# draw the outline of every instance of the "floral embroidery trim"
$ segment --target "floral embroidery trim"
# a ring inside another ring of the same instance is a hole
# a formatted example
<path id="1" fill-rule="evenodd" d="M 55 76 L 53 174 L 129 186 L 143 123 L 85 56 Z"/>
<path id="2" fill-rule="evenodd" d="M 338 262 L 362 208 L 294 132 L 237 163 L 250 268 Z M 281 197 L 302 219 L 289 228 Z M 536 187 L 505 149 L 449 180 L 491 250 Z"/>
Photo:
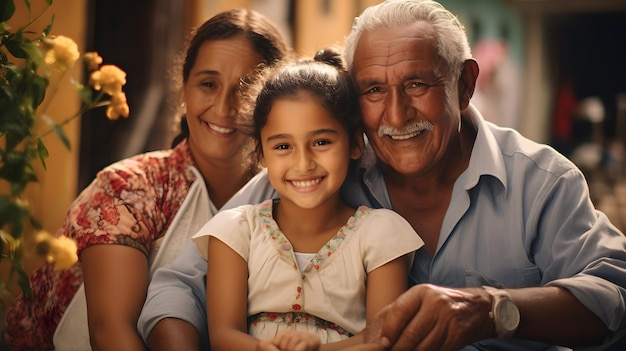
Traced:
<path id="1" fill-rule="evenodd" d="M 365 206 L 360 206 L 336 234 L 323 246 L 303 269 L 300 281 L 294 282 L 297 286 L 295 295 L 291 305 L 291 311 L 302 311 L 304 298 L 303 283 L 308 275 L 313 269 L 318 270 L 323 262 L 334 253 L 334 252 L 349 234 L 357 228 L 361 220 L 371 209 Z M 298 272 L 298 267 L 292 245 L 284 234 L 279 228 L 272 215 L 273 205 L 279 202 L 279 199 L 267 200 L 257 205 L 259 220 L 273 242 L 281 258 L 292 265 L 293 270 Z"/>
<path id="2" fill-rule="evenodd" d="M 372 209 L 365 206 L 360 206 L 339 231 L 323 246 L 303 269 L 303 273 L 308 273 L 313 269 L 318 270 L 323 262 L 334 253 L 334 252 L 344 240 L 349 233 L 353 232 L 358 225 L 360 219 Z M 272 240 L 274 240 L 279 250 L 280 255 L 289 262 L 292 262 L 294 269 L 298 269 L 293 252 L 293 247 L 284 234 L 280 230 L 272 215 L 272 211 L 274 203 L 280 201 L 277 199 L 265 201 L 259 205 L 259 215 L 260 219 Z M 304 279 L 304 275 L 301 277 Z"/>
<path id="3" fill-rule="evenodd" d="M 301 312 L 289 312 L 285 313 L 269 312 L 264 312 L 248 317 L 248 326 L 255 326 L 262 322 L 272 322 L 285 324 L 289 327 L 295 324 L 305 324 L 316 327 L 321 330 L 333 330 L 341 335 L 345 335 L 349 337 L 353 336 L 353 334 L 349 332 L 342 327 L 336 324 L 307 313 Z"/>

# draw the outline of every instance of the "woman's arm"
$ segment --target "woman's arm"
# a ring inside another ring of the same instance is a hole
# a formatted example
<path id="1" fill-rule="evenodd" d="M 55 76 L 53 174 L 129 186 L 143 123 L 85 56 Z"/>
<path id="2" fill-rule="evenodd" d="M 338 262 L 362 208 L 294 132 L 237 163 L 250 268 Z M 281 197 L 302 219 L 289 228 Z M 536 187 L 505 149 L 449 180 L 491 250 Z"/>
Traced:
<path id="1" fill-rule="evenodd" d="M 368 274 L 366 293 L 366 317 L 368 324 L 372 321 L 377 313 L 384 307 L 389 304 L 407 290 L 407 279 L 410 263 L 410 259 L 411 255 L 404 255 L 389 262 L 375 269 Z M 321 346 L 321 351 L 328 351 L 343 350 L 346 348 L 364 343 L 363 331 L 348 339 L 333 343 L 325 344 Z"/>
<path id="2" fill-rule="evenodd" d="M 248 350 L 255 351 L 259 340 L 247 334 L 247 300 L 248 286 L 247 281 L 248 273 L 247 262 L 238 254 L 223 242 L 216 238 L 209 237 L 206 290 L 207 294 L 207 314 L 210 344 L 213 351 Z"/>
<path id="3" fill-rule="evenodd" d="M 137 320 L 145 299 L 148 283 L 148 265 L 146 256 L 140 251 L 131 247 L 113 244 L 100 244 L 87 247 L 81 254 L 84 277 L 85 292 L 87 304 L 89 331 L 92 348 L 96 350 L 145 350 L 144 344 L 136 330 Z"/>

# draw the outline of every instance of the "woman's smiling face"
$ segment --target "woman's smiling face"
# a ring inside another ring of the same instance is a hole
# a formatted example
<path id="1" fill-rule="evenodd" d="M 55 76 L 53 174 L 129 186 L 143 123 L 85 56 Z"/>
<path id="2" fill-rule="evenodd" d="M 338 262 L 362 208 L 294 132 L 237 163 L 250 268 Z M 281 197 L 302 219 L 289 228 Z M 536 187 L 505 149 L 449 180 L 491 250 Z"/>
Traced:
<path id="1" fill-rule="evenodd" d="M 195 63 L 184 86 L 184 96 L 186 103 L 186 114 L 190 132 L 189 141 L 191 152 L 195 159 L 208 159 L 241 162 L 241 152 L 248 138 L 236 130 L 235 122 L 239 107 L 239 87 L 241 78 L 245 77 L 257 65 L 262 61 L 261 57 L 254 49 L 248 40 L 243 37 L 236 37 L 227 39 L 206 41 L 200 46 Z"/>

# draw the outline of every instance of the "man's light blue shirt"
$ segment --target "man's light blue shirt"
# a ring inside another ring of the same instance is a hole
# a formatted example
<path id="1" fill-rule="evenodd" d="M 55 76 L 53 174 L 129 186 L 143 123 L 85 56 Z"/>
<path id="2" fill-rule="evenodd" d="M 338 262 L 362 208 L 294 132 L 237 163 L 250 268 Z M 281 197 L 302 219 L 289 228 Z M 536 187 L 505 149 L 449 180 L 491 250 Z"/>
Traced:
<path id="1" fill-rule="evenodd" d="M 590 199 L 586 180 L 577 167 L 550 147 L 528 140 L 512 129 L 502 128 L 484 120 L 472 106 L 463 117 L 477 128 L 477 135 L 468 167 L 455 182 L 448 210 L 444 218 L 435 255 L 431 257 L 425 250 L 420 250 L 416 256 L 410 278 L 412 284 L 427 283 L 450 287 L 478 287 L 484 285 L 510 288 L 533 287 L 551 285 L 566 288 L 601 319 L 612 331 L 624 328 L 626 289 L 626 238 L 610 222 L 605 214 L 596 210 Z M 362 181 L 349 181 L 343 190 L 346 199 L 369 203 L 373 207 L 393 208 L 378 162 L 365 160 L 366 166 L 356 170 L 351 176 Z M 511 341 L 504 342 L 492 341 L 509 350 L 543 350 L 547 346 L 535 343 Z"/>

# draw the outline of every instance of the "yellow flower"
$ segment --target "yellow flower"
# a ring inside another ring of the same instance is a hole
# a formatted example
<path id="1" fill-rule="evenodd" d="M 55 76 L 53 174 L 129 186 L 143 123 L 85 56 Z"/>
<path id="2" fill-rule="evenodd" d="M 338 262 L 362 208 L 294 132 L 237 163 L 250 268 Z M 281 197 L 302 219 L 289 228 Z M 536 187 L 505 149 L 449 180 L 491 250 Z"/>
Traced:
<path id="1" fill-rule="evenodd" d="M 65 236 L 61 236 L 56 238 L 45 231 L 39 231 L 35 237 L 35 250 L 38 255 L 45 256 L 47 263 L 54 263 L 55 270 L 61 270 L 69 268 L 78 261 L 76 243 L 71 239 Z"/>
<path id="2" fill-rule="evenodd" d="M 126 73 L 115 65 L 102 65 L 100 69 L 91 73 L 90 80 L 90 85 L 96 90 L 101 90 L 109 95 L 113 95 L 122 91 L 122 86 L 126 84 Z"/>
<path id="3" fill-rule="evenodd" d="M 75 61 L 79 58 L 80 54 L 76 43 L 70 38 L 61 35 L 54 37 L 49 37 L 42 40 L 42 44 L 44 52 L 44 60 L 47 65 L 51 66 L 60 71 L 64 71 L 73 65 Z"/>
<path id="4" fill-rule="evenodd" d="M 106 116 L 111 120 L 117 120 L 121 116 L 125 118 L 129 117 L 129 109 L 125 93 L 121 92 L 111 95 L 111 102 L 106 111 Z"/>
<path id="5" fill-rule="evenodd" d="M 99 65 L 103 62 L 103 58 L 96 52 L 86 52 L 83 58 L 86 65 L 89 71 L 94 71 L 98 69 Z"/>

